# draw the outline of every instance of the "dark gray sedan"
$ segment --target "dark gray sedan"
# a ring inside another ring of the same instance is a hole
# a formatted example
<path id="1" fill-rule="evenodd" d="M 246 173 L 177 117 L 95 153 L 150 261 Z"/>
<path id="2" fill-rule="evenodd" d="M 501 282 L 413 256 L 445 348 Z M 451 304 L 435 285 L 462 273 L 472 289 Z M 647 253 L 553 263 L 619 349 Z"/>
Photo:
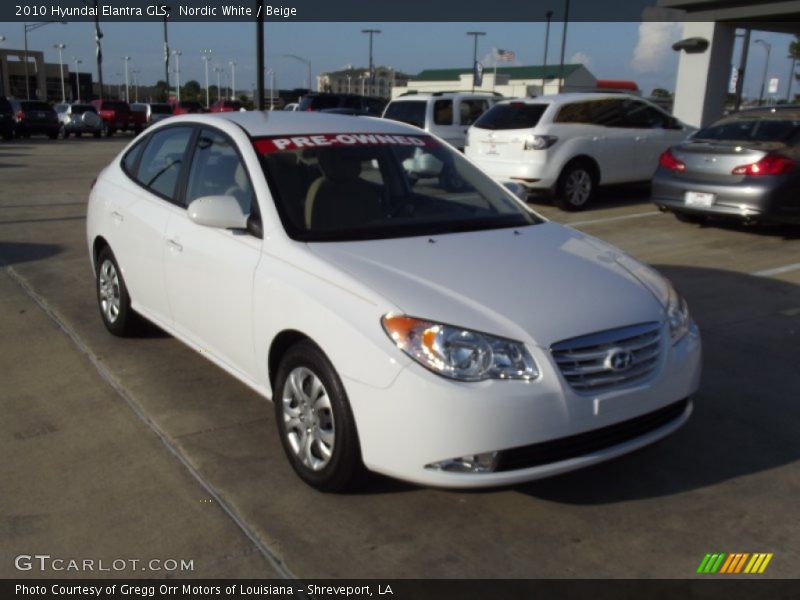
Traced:
<path id="1" fill-rule="evenodd" d="M 768 221 L 800 223 L 800 106 L 742 111 L 726 117 L 698 131 L 687 141 L 672 147 L 661 155 L 652 186 L 652 201 L 663 210 L 672 212 L 682 221 L 700 222 L 711 216 L 731 217 L 746 222 Z"/>

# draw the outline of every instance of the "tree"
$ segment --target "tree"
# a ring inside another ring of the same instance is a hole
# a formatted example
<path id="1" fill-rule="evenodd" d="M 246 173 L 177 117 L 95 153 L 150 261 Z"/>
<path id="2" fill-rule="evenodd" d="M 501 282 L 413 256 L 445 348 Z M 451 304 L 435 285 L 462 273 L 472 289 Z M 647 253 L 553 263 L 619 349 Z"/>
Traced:
<path id="1" fill-rule="evenodd" d="M 204 96 L 204 92 L 199 83 L 195 80 L 189 80 L 182 88 L 182 98 L 194 101 L 198 100 L 202 96 Z"/>
<path id="2" fill-rule="evenodd" d="M 793 61 L 793 68 L 795 65 L 795 61 L 800 60 L 800 35 L 796 34 L 795 36 L 795 40 L 790 43 L 789 47 L 789 51 L 788 58 L 791 58 Z M 794 74 L 795 80 L 800 81 L 800 74 L 795 70 Z"/>
<path id="3" fill-rule="evenodd" d="M 168 87 L 166 82 L 162 80 L 158 80 L 155 85 L 156 93 L 156 97 L 163 101 L 168 98 Z"/>
<path id="4" fill-rule="evenodd" d="M 667 90 L 663 88 L 654 88 L 651 94 L 651 97 L 656 98 L 672 98 L 672 93 Z"/>

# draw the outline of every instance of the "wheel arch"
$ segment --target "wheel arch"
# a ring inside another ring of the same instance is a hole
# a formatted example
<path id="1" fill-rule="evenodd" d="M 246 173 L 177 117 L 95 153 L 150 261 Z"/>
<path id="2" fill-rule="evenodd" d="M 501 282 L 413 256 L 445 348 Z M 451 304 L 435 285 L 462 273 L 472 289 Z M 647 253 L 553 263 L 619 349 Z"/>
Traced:
<path id="1" fill-rule="evenodd" d="M 270 345 L 268 352 L 267 366 L 270 389 L 274 392 L 275 378 L 281 361 L 283 357 L 290 348 L 297 343 L 305 340 L 310 342 L 319 347 L 313 339 L 306 334 L 294 329 L 285 329 L 278 333 L 273 339 Z"/>
<path id="2" fill-rule="evenodd" d="M 582 163 L 590 167 L 595 178 L 596 185 L 599 185 L 601 181 L 601 172 L 599 164 L 594 158 L 587 154 L 578 154 L 567 160 L 561 169 L 559 175 L 559 181 L 569 167 L 577 163 Z"/>

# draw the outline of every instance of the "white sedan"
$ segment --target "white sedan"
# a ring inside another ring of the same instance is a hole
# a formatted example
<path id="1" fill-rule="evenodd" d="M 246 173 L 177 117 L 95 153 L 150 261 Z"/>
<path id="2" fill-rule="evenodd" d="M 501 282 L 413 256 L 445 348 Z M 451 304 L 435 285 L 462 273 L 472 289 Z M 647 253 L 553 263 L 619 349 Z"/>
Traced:
<path id="1" fill-rule="evenodd" d="M 663 277 L 608 244 L 541 218 L 451 147 L 415 128 L 389 120 L 279 111 L 179 116 L 157 124 L 134 140 L 97 178 L 88 205 L 87 234 L 101 317 L 111 334 L 130 335 L 144 316 L 274 402 L 279 437 L 294 469 L 308 484 L 329 492 L 353 488 L 369 470 L 417 483 L 447 487 L 483 487 L 526 481 L 593 464 L 642 447 L 673 432 L 689 418 L 700 375 L 701 340 L 683 299 Z M 458 193 L 442 188 L 434 169 L 462 179 Z"/>

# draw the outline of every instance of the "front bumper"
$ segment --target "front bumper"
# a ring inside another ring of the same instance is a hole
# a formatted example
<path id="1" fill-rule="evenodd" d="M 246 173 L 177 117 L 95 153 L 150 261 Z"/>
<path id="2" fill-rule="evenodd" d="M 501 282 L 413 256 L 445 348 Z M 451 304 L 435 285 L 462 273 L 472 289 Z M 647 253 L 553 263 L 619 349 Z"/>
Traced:
<path id="1" fill-rule="evenodd" d="M 729 184 L 713 183 L 678 177 L 659 168 L 653 179 L 652 186 L 651 199 L 656 205 L 675 211 L 696 214 L 712 215 L 750 220 L 771 220 L 800 221 L 800 201 L 798 183 L 787 177 L 778 177 L 748 178 L 739 183 Z M 689 191 L 714 194 L 715 198 L 712 206 L 702 207 L 686 205 L 685 195 Z"/>
<path id="2" fill-rule="evenodd" d="M 364 463 L 370 470 L 419 484 L 455 488 L 491 487 L 518 483 L 550 476 L 591 465 L 630 452 L 655 441 L 678 429 L 691 416 L 692 404 L 688 401 L 681 407 L 675 403 L 689 398 L 699 386 L 701 353 L 701 341 L 694 325 L 691 332 L 673 346 L 665 342 L 658 370 L 649 380 L 626 387 L 595 394 L 578 394 L 565 382 L 546 349 L 529 348 L 543 374 L 531 382 L 493 380 L 475 383 L 458 383 L 438 376 L 415 364 L 406 366 L 388 389 L 379 390 L 353 380 L 344 380 L 359 432 Z M 671 405 L 677 407 L 670 415 L 648 427 L 633 430 L 633 435 L 611 437 L 607 445 L 589 444 L 586 451 L 545 454 L 540 453 L 542 442 L 562 443 L 570 438 L 656 413 Z M 501 452 L 498 468 L 495 472 L 469 473 L 438 470 L 426 466 L 459 457 L 496 452 Z M 553 462 L 519 459 L 521 453 L 532 449 L 539 456 L 553 456 Z M 516 463 L 507 459 L 516 456 Z"/>

